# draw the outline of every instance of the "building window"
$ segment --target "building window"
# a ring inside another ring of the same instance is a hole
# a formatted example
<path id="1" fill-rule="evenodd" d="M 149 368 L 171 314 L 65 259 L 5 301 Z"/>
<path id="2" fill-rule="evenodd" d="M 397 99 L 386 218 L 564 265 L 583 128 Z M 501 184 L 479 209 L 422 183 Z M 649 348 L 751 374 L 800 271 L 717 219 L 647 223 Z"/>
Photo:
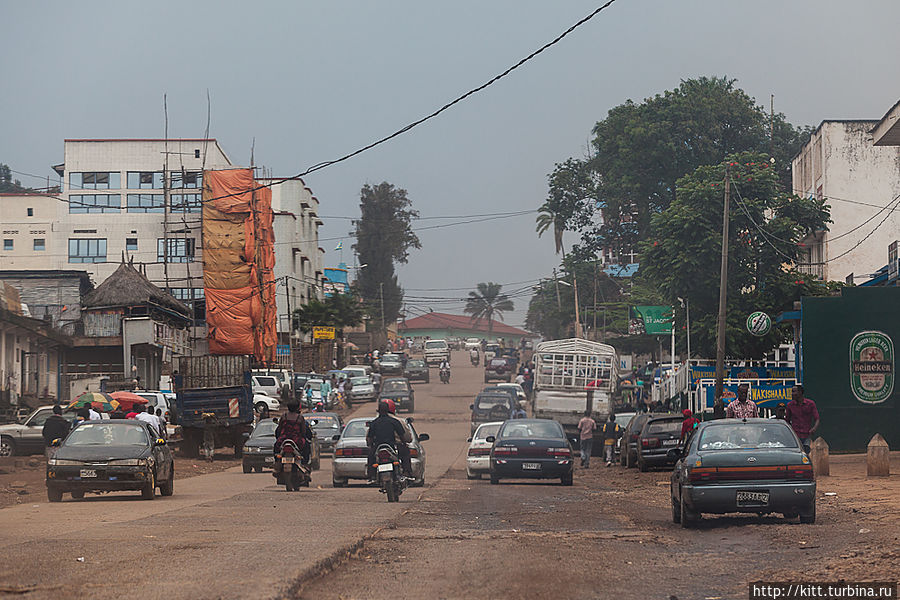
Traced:
<path id="1" fill-rule="evenodd" d="M 27 216 L 30 217 L 34 216 L 34 212 L 33 208 L 27 208 Z"/>
<path id="2" fill-rule="evenodd" d="M 69 239 L 68 263 L 97 263 L 106 262 L 107 246 L 107 239 Z"/>
<path id="3" fill-rule="evenodd" d="M 188 301 L 205 298 L 205 292 L 204 288 L 169 288 L 169 293 L 175 298 L 182 301 Z"/>
<path id="4" fill-rule="evenodd" d="M 166 245 L 166 241 L 168 241 L 168 262 L 173 263 L 180 263 L 193 262 L 195 250 L 195 238 L 171 238 L 167 240 L 163 239 L 158 239 L 158 261 L 162 262 L 166 261 L 165 251 Z"/>
<path id="5" fill-rule="evenodd" d="M 132 213 L 160 213 L 164 212 L 165 198 L 163 194 L 127 194 L 127 212 Z"/>
<path id="6" fill-rule="evenodd" d="M 45 239 L 39 238 L 35 238 L 33 241 L 33 247 L 34 251 L 45 251 Z"/>
<path id="7" fill-rule="evenodd" d="M 127 172 L 127 185 L 128 189 L 163 189 L 163 174 L 160 172 Z"/>
<path id="8" fill-rule="evenodd" d="M 70 188 L 75 189 L 121 189 L 121 180 L 119 172 L 78 172 L 76 173 L 70 173 Z"/>
<path id="9" fill-rule="evenodd" d="M 201 213 L 201 198 L 200 194 L 172 194 L 170 197 L 172 213 Z"/>
<path id="10" fill-rule="evenodd" d="M 4 239 L 3 242 L 3 250 L 6 251 L 12 251 L 14 248 L 14 243 L 13 239 Z"/>
<path id="11" fill-rule="evenodd" d="M 126 251 L 138 251 L 138 242 L 137 238 L 126 238 Z"/>
<path id="12" fill-rule="evenodd" d="M 199 171 L 175 171 L 170 173 L 170 187 L 174 189 L 185 188 L 191 188 L 198 189 L 202 187 L 202 173 Z"/>
<path id="13" fill-rule="evenodd" d="M 117 194 L 99 194 L 95 195 L 70 195 L 68 201 L 70 214 L 101 213 L 116 213 L 120 212 L 121 206 L 121 196 Z"/>

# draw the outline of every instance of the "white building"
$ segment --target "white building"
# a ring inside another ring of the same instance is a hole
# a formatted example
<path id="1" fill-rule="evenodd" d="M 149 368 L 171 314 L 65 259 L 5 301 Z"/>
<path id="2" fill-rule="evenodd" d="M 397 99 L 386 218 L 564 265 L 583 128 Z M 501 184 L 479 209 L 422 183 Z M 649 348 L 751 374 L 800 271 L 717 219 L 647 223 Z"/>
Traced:
<path id="1" fill-rule="evenodd" d="M 900 236 L 900 211 L 896 205 L 900 190 L 900 146 L 876 146 L 873 142 L 873 131 L 881 123 L 876 120 L 825 120 L 813 133 L 809 141 L 792 162 L 792 180 L 795 194 L 826 199 L 830 207 L 832 221 L 827 232 L 817 232 L 805 241 L 806 251 L 802 261 L 810 264 L 799 268 L 826 280 L 863 282 L 887 261 L 887 246 Z"/>

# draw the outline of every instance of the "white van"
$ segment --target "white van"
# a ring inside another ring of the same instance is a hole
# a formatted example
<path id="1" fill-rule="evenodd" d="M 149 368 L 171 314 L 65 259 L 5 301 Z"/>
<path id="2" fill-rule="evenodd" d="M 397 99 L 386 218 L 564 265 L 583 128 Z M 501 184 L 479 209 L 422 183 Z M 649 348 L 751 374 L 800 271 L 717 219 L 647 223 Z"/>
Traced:
<path id="1" fill-rule="evenodd" d="M 427 340 L 424 345 L 424 357 L 427 365 L 438 364 L 444 360 L 450 363 L 450 349 L 446 340 Z"/>

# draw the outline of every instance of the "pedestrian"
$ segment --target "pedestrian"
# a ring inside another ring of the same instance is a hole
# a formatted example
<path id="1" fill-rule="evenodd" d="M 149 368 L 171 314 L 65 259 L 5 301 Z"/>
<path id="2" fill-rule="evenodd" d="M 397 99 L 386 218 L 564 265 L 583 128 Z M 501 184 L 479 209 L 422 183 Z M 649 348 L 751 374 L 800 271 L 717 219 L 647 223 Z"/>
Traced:
<path id="1" fill-rule="evenodd" d="M 805 392 L 802 384 L 796 384 L 792 389 L 792 400 L 786 404 L 785 419 L 792 427 L 803 445 L 805 453 L 809 453 L 811 448 L 811 436 L 816 430 L 821 422 L 815 402 L 805 397 Z"/>
<path id="2" fill-rule="evenodd" d="M 604 451 L 606 463 L 606 467 L 610 467 L 613 463 L 615 444 L 621 434 L 619 426 L 615 422 L 615 414 L 610 414 L 607 422 L 604 424 L 601 432 L 603 437 Z"/>
<path id="3" fill-rule="evenodd" d="M 511 419 L 523 419 L 527 418 L 527 413 L 525 409 L 525 402 L 521 401 L 517 403 L 515 410 L 512 412 Z"/>
<path id="4" fill-rule="evenodd" d="M 158 429 L 161 438 L 166 439 L 167 437 L 167 424 L 165 419 L 162 413 L 161 409 L 157 408 L 155 412 L 158 425 Z"/>
<path id="5" fill-rule="evenodd" d="M 776 406 L 774 419 L 786 420 L 786 405 L 783 401 Z"/>
<path id="6" fill-rule="evenodd" d="M 519 372 L 515 378 L 515 383 L 521 386 L 524 384 L 525 378 L 524 372 L 524 368 L 520 368 Z"/>
<path id="7" fill-rule="evenodd" d="M 95 411 L 91 405 L 90 405 L 86 408 L 88 408 L 88 420 L 100 420 L 101 416 L 99 412 Z"/>
<path id="8" fill-rule="evenodd" d="M 749 385 L 745 383 L 738 386 L 737 394 L 737 398 L 728 404 L 726 411 L 726 418 L 734 418 L 739 419 L 754 418 L 758 418 L 758 408 L 756 404 L 749 399 Z"/>
<path id="9" fill-rule="evenodd" d="M 320 386 L 320 396 L 322 401 L 330 403 L 330 397 L 332 390 L 332 385 L 330 379 L 325 379 Z"/>
<path id="10" fill-rule="evenodd" d="M 579 422 L 577 427 L 580 433 L 580 444 L 581 466 L 585 468 L 589 468 L 590 457 L 592 450 L 594 430 L 596 429 L 596 422 L 592 419 L 590 410 L 586 410 L 583 417 Z"/>
<path id="11" fill-rule="evenodd" d="M 160 436 L 159 427 L 159 422 L 156 418 L 153 407 L 148 405 L 145 410 L 136 413 L 135 419 L 149 424 L 158 437 Z M 136 406 L 134 410 L 138 410 Z"/>
<path id="12" fill-rule="evenodd" d="M 692 431 L 699 425 L 700 421 L 694 417 L 690 409 L 684 409 L 682 412 L 684 419 L 682 423 L 680 441 L 683 442 Z"/>
<path id="13" fill-rule="evenodd" d="M 71 427 L 70 423 L 62 416 L 62 410 L 61 405 L 57 404 L 53 406 L 51 416 L 46 420 L 42 429 L 42 434 L 45 444 L 45 455 L 48 460 L 55 454 L 55 448 L 50 445 L 56 439 L 63 440 L 68 434 Z"/>

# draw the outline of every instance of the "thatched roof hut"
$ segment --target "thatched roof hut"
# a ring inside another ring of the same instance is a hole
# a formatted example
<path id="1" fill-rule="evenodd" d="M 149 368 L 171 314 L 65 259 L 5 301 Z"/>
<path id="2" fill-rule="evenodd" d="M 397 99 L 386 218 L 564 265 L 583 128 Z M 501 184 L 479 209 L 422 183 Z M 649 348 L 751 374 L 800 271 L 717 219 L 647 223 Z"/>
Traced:
<path id="1" fill-rule="evenodd" d="M 82 303 L 83 308 L 87 310 L 103 308 L 126 307 L 141 305 L 155 305 L 182 315 L 189 320 L 192 316 L 191 309 L 152 283 L 141 273 L 130 264 L 123 261 L 117 270 L 85 297 Z"/>

